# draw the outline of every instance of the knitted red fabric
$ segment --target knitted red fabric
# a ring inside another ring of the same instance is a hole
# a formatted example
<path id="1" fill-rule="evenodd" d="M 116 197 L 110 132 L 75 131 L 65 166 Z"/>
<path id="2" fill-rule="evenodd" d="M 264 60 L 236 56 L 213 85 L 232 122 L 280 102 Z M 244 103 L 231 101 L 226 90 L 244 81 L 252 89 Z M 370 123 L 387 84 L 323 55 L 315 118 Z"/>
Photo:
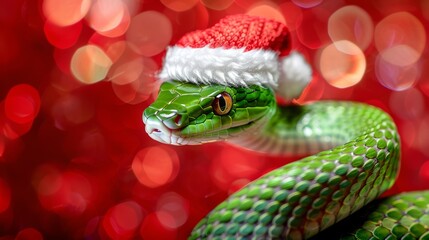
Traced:
<path id="1" fill-rule="evenodd" d="M 222 48 L 226 49 L 239 48 L 245 48 L 245 51 L 258 49 L 271 50 L 277 52 L 282 55 L 288 54 L 290 50 L 290 45 L 289 32 L 285 24 L 276 21 L 256 16 L 240 15 L 233 15 L 223 19 L 218 23 L 212 27 L 202 31 L 200 30 L 189 33 L 184 36 L 177 42 L 176 46 L 184 47 L 201 48 L 207 46 L 211 48 Z"/>

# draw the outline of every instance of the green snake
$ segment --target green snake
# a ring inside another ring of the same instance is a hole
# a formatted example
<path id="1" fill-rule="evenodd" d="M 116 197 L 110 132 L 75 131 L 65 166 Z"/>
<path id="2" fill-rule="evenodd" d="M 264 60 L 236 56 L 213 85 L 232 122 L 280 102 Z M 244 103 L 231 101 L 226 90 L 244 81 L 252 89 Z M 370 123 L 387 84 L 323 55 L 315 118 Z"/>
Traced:
<path id="1" fill-rule="evenodd" d="M 302 105 L 292 104 L 282 106 L 276 102 L 276 94 L 289 101 L 299 94 L 311 78 L 311 68 L 305 63 L 304 58 L 289 48 L 289 32 L 284 24 L 268 19 L 245 15 L 228 16 L 212 27 L 203 31 L 196 31 L 182 37 L 176 45 L 167 50 L 163 69 L 159 77 L 163 80 L 158 97 L 142 114 L 147 133 L 154 139 L 162 143 L 174 145 L 201 144 L 216 141 L 226 141 L 241 147 L 272 155 L 309 156 L 267 173 L 230 196 L 199 222 L 190 235 L 189 239 L 306 239 L 310 238 L 327 239 L 429 239 L 429 191 L 405 193 L 380 200 L 373 201 L 393 185 L 399 171 L 400 155 L 400 140 L 395 124 L 389 115 L 378 108 L 356 102 L 320 101 Z M 284 53 L 289 54 L 284 58 L 279 56 Z"/>
<path id="2" fill-rule="evenodd" d="M 167 81 L 161 85 L 158 97 L 144 112 L 143 117 L 147 133 L 154 139 L 164 143 L 176 145 L 195 144 L 224 140 L 243 147 L 272 154 L 288 155 L 315 154 L 272 171 L 244 187 L 220 204 L 198 223 L 189 239 L 306 239 L 317 235 L 324 239 L 342 238 L 349 239 L 429 239 L 429 192 L 417 192 L 402 194 L 368 204 L 393 185 L 398 172 L 400 155 L 400 140 L 394 123 L 388 114 L 377 108 L 360 103 L 332 101 L 321 101 L 303 105 L 278 106 L 273 91 L 262 86 L 234 87 L 213 84 L 209 85 L 196 84 L 177 81 Z M 346 217 L 346 224 L 339 228 L 328 228 Z"/>

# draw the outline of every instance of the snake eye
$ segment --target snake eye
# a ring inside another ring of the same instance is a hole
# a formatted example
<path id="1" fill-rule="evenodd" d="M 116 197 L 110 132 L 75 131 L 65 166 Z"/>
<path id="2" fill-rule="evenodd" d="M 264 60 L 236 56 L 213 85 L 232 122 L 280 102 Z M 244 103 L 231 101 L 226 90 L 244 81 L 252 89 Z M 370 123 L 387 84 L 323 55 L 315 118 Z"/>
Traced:
<path id="1" fill-rule="evenodd" d="M 216 115 L 221 115 L 219 116 L 225 115 L 229 113 L 232 107 L 232 97 L 226 92 L 222 92 L 216 96 L 212 104 L 213 110 Z"/>

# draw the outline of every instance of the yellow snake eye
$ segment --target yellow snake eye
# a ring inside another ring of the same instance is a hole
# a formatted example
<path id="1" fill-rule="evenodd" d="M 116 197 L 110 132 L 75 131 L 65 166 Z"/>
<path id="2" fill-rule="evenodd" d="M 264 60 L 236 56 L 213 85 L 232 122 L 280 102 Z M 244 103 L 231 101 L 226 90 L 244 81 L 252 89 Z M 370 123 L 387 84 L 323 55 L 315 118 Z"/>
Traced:
<path id="1" fill-rule="evenodd" d="M 213 110 L 216 115 L 221 115 L 219 116 L 225 115 L 229 113 L 232 107 L 232 97 L 226 92 L 222 92 L 216 96 L 212 104 Z"/>

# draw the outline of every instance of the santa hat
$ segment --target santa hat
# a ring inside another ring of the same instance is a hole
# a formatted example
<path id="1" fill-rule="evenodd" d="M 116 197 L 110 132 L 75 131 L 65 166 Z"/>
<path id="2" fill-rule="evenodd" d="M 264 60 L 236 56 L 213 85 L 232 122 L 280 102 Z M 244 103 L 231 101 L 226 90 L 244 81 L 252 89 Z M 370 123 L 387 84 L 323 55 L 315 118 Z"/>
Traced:
<path id="1" fill-rule="evenodd" d="M 233 15 L 223 19 L 217 24 L 205 30 L 192 32 L 182 37 L 175 45 L 168 48 L 160 76 L 161 80 L 176 80 L 195 83 L 209 84 L 214 83 L 229 86 L 243 86 L 258 85 L 269 87 L 288 100 L 298 97 L 312 78 L 312 70 L 302 55 L 295 51 L 291 52 L 289 32 L 285 24 L 273 20 L 260 17 L 244 15 Z"/>

